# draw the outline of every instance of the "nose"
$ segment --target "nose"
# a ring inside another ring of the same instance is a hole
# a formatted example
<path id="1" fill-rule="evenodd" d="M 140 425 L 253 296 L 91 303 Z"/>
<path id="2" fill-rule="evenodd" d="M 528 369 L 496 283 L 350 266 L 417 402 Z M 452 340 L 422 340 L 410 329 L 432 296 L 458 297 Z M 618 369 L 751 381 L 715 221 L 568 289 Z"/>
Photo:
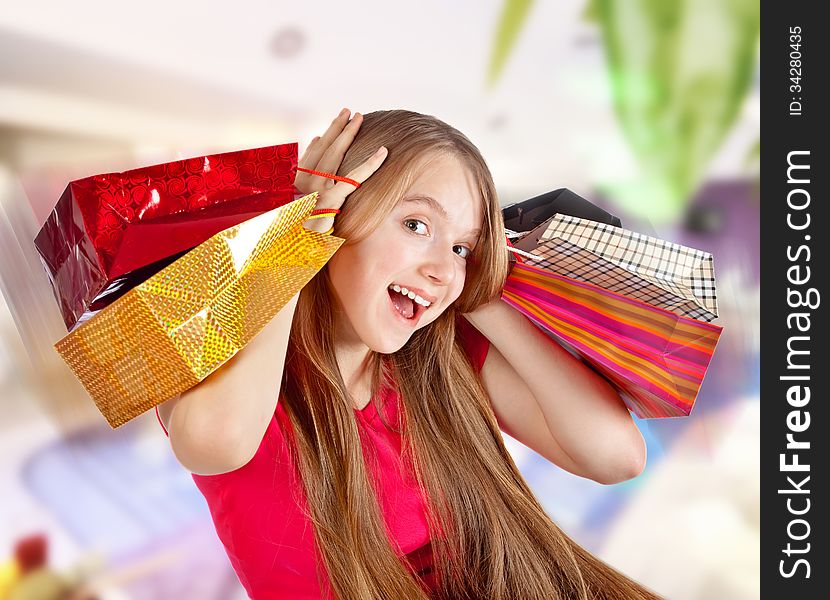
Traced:
<path id="1" fill-rule="evenodd" d="M 425 255 L 426 260 L 422 264 L 421 269 L 421 273 L 436 285 L 447 286 L 451 285 L 456 277 L 457 268 L 453 254 L 445 248 L 442 247 L 438 248 L 434 248 Z"/>

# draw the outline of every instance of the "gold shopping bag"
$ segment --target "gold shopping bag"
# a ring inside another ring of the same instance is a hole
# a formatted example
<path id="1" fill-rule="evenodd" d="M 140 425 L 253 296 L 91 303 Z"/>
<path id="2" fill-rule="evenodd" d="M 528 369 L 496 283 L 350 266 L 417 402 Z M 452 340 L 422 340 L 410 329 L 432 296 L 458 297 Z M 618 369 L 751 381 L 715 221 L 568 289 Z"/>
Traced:
<path id="1" fill-rule="evenodd" d="M 317 194 L 313 193 L 220 232 L 134 288 L 55 344 L 55 348 L 84 386 L 111 427 L 115 428 L 170 398 L 196 385 L 238 352 L 298 293 L 325 264 L 345 240 L 305 229 L 302 225 L 316 204 Z"/>

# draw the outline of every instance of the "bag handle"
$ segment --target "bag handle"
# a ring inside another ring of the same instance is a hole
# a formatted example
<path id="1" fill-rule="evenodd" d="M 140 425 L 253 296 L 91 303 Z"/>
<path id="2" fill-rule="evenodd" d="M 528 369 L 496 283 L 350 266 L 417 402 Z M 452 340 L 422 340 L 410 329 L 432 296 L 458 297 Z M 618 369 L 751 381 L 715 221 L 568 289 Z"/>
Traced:
<path id="1" fill-rule="evenodd" d="M 334 174 L 304 168 L 298 166 L 297 170 L 311 174 L 351 184 L 357 188 L 359 188 L 361 184 L 358 182 L 350 178 L 338 176 Z"/>

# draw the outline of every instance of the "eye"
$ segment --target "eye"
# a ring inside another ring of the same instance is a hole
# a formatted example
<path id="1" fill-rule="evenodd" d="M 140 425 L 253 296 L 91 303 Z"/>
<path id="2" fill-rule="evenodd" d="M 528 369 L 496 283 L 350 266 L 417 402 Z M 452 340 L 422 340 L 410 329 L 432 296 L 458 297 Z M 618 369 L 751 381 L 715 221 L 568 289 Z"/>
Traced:
<path id="1" fill-rule="evenodd" d="M 411 230 L 413 233 L 417 233 L 417 231 L 411 227 L 410 228 L 409 223 L 416 223 L 422 225 L 426 227 L 425 223 L 417 219 L 406 219 L 404 222 L 404 226 Z"/>
<path id="2" fill-rule="evenodd" d="M 426 224 L 422 221 L 418 219 L 405 219 L 403 222 L 404 226 L 412 232 L 418 235 L 423 235 L 417 232 L 418 225 L 423 225 L 426 229 Z M 460 248 L 466 252 L 458 255 L 467 260 L 472 252 L 473 251 L 465 246 L 457 245 L 453 248 Z M 409 224 L 414 224 L 412 223 L 416 224 L 414 228 Z"/>

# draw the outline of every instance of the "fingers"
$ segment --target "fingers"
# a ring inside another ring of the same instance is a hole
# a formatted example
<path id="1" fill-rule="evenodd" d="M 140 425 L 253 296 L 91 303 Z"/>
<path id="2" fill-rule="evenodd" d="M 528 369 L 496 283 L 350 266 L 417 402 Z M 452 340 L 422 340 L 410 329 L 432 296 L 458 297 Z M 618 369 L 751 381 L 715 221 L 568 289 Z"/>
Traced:
<path id="1" fill-rule="evenodd" d="M 386 147 L 381 147 L 368 159 L 359 165 L 345 177 L 352 179 L 362 184 L 382 165 L 388 154 Z M 335 186 L 325 192 L 326 202 L 339 206 L 344 202 L 346 197 L 357 188 L 351 184 L 346 182 L 338 181 Z"/>
<path id="2" fill-rule="evenodd" d="M 313 168 L 308 166 L 310 162 L 311 153 L 315 151 L 318 141 L 321 139 L 320 136 L 315 136 L 311 141 L 303 154 L 299 159 L 298 163 L 298 167 Z"/>
<path id="3" fill-rule="evenodd" d="M 360 113 L 355 113 L 352 118 L 324 151 L 317 165 L 316 170 L 331 173 L 336 173 L 341 164 L 346 152 L 354 140 L 362 123 L 363 118 Z"/>
<path id="4" fill-rule="evenodd" d="M 337 136 L 343 129 L 349 120 L 350 111 L 344 108 L 332 122 L 322 137 L 315 138 L 309 146 L 304 154 L 299 166 L 316 170 L 317 165 L 323 153 Z"/>
<path id="5" fill-rule="evenodd" d="M 349 121 L 350 111 L 344 108 L 332 122 L 322 137 L 317 137 L 311 142 L 301 158 L 298 162 L 298 166 L 309 169 L 333 173 L 338 169 L 346 151 L 353 140 L 362 121 L 362 115 L 357 114 Z M 295 185 L 305 191 L 322 190 L 328 188 L 328 179 L 300 172 L 296 178 Z"/>

